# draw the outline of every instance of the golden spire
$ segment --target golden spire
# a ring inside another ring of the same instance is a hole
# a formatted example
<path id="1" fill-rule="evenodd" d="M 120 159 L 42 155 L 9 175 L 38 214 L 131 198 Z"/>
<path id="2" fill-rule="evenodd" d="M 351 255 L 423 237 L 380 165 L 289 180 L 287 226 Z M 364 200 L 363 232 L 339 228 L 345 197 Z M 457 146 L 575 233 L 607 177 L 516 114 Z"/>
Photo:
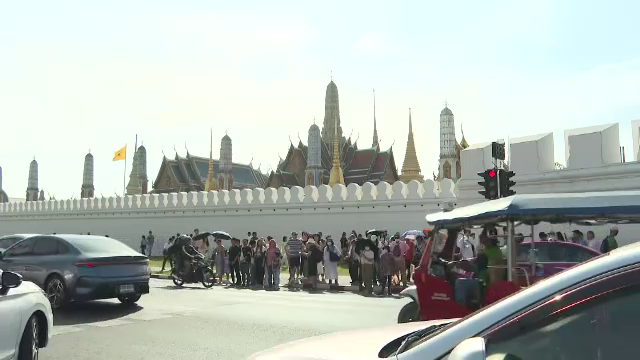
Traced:
<path id="1" fill-rule="evenodd" d="M 401 175 L 399 176 L 400 180 L 406 183 L 412 180 L 416 180 L 422 182 L 424 181 L 424 177 L 421 173 L 421 171 L 417 157 L 415 146 L 413 133 L 412 128 L 411 109 L 409 109 L 409 130 L 407 146 Z"/>
<path id="2" fill-rule="evenodd" d="M 217 191 L 217 182 L 215 181 L 214 170 L 214 166 L 212 154 L 213 145 L 212 138 L 212 130 L 211 128 L 210 141 L 210 156 L 209 165 L 208 176 L 207 180 L 205 184 L 205 191 L 209 192 L 210 191 Z"/>
<path id="3" fill-rule="evenodd" d="M 469 147 L 469 145 L 466 140 L 464 134 L 464 132 L 462 128 L 462 123 L 461 126 L 462 139 L 460 144 L 462 149 L 465 149 Z"/>
<path id="4" fill-rule="evenodd" d="M 338 137 L 338 129 L 337 116 L 335 119 L 335 137 L 334 142 L 333 161 L 333 165 L 330 171 L 330 175 L 329 186 L 333 187 L 334 185 L 339 184 L 345 185 L 344 180 L 343 172 L 341 168 L 340 159 L 340 140 Z"/>

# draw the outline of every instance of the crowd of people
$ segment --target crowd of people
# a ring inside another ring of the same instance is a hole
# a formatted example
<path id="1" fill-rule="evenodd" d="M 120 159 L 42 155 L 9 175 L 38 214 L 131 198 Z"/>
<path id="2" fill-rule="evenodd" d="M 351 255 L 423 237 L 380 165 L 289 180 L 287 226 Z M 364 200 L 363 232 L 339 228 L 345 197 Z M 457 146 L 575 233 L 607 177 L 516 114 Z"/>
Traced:
<path id="1" fill-rule="evenodd" d="M 164 245 L 164 258 L 161 271 L 165 270 L 167 263 L 173 268 L 175 257 L 170 250 L 177 239 L 187 236 L 192 239 L 189 244 L 198 252 L 211 260 L 219 284 L 227 283 L 240 287 L 262 287 L 279 289 L 280 273 L 282 268 L 288 269 L 289 274 L 288 285 L 296 283 L 308 283 L 310 287 L 316 288 L 319 282 L 339 285 L 340 267 L 347 268 L 352 285 L 358 285 L 362 291 L 371 294 L 375 285 L 380 285 L 391 295 L 391 286 L 395 284 L 407 285 L 411 278 L 413 266 L 424 244 L 424 235 L 401 237 L 399 232 L 387 239 L 387 233 L 361 235 L 352 230 L 350 235 L 343 233 L 341 239 L 337 242 L 330 236 L 323 236 L 322 232 L 312 233 L 302 230 L 300 238 L 297 231 L 293 231 L 290 237 L 284 236 L 280 245 L 272 236 L 258 237 L 256 232 L 249 232 L 245 239 L 231 238 L 231 245 L 228 249 L 218 237 L 213 245 L 195 229 L 193 234 L 172 236 Z M 153 234 L 149 230 L 149 235 L 145 235 L 141 241 L 141 252 L 148 254 L 153 243 Z"/>
<path id="2" fill-rule="evenodd" d="M 221 239 L 217 239 L 213 245 L 209 243 L 208 237 L 198 236 L 200 232 L 196 228 L 193 234 L 172 236 L 164 246 L 162 272 L 168 262 L 173 268 L 172 259 L 168 250 L 175 241 L 182 236 L 189 236 L 193 248 L 210 259 L 219 284 L 225 283 L 240 287 L 262 287 L 278 289 L 280 284 L 280 272 L 283 268 L 289 272 L 288 286 L 297 283 L 307 283 L 315 289 L 320 281 L 339 285 L 340 267 L 348 269 L 351 285 L 358 285 L 363 292 L 371 294 L 375 286 L 380 285 L 383 293 L 390 294 L 393 285 L 407 286 L 412 279 L 413 270 L 419 263 L 429 233 L 418 232 L 413 235 L 389 235 L 383 231 L 359 234 L 354 230 L 348 236 L 345 231 L 337 242 L 330 236 L 323 236 L 322 232 L 314 233 L 293 231 L 290 237 L 285 236 L 280 244 L 271 236 L 259 237 L 256 232 L 248 232 L 246 239 L 231 238 L 231 245 L 227 248 Z M 498 236 L 498 229 L 493 228 L 487 233 L 483 232 L 476 242 L 476 234 L 469 229 L 463 230 L 458 236 L 454 252 L 457 259 L 473 259 L 480 255 L 488 261 L 489 266 L 502 264 L 505 258 L 506 246 L 499 244 L 504 235 Z M 617 247 L 616 236 L 619 230 L 614 227 L 604 239 L 596 239 L 593 231 L 588 231 L 585 238 L 581 230 L 573 230 L 569 241 L 604 253 Z M 536 241 L 565 241 L 566 236 L 559 232 L 540 232 Z M 154 234 L 150 232 L 141 238 L 141 253 L 149 254 L 155 241 Z M 532 241 L 530 237 L 526 237 L 521 233 L 516 233 L 514 239 L 516 245 Z M 447 238 L 445 232 L 440 234 L 443 241 Z"/>

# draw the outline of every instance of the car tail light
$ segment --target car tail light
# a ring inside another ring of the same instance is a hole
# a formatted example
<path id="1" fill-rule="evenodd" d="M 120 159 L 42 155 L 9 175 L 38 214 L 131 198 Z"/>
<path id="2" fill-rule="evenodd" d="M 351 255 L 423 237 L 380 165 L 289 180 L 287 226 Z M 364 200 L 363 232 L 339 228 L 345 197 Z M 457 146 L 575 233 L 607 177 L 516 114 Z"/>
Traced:
<path id="1" fill-rule="evenodd" d="M 80 267 L 88 268 L 92 268 L 96 267 L 96 264 L 87 262 L 79 262 L 81 263 L 76 263 L 75 266 Z"/>

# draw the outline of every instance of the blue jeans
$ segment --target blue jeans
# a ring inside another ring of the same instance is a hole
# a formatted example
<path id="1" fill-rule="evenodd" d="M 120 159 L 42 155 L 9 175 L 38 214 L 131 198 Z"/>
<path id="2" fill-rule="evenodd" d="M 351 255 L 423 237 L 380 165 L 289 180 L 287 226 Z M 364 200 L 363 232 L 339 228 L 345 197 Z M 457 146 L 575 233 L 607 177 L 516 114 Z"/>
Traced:
<path id="1" fill-rule="evenodd" d="M 267 285 L 268 287 L 272 287 L 279 288 L 280 282 L 280 267 L 278 266 L 267 266 Z"/>

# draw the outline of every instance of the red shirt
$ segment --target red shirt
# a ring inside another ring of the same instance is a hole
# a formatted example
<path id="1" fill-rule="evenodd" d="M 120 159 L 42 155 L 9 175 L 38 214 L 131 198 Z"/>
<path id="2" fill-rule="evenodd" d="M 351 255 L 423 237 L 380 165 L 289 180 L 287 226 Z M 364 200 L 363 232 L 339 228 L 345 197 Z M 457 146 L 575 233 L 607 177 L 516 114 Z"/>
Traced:
<path id="1" fill-rule="evenodd" d="M 405 259 L 409 261 L 412 261 L 414 256 L 415 249 L 415 245 L 413 241 L 409 241 L 408 244 L 408 249 L 405 254 Z"/>

